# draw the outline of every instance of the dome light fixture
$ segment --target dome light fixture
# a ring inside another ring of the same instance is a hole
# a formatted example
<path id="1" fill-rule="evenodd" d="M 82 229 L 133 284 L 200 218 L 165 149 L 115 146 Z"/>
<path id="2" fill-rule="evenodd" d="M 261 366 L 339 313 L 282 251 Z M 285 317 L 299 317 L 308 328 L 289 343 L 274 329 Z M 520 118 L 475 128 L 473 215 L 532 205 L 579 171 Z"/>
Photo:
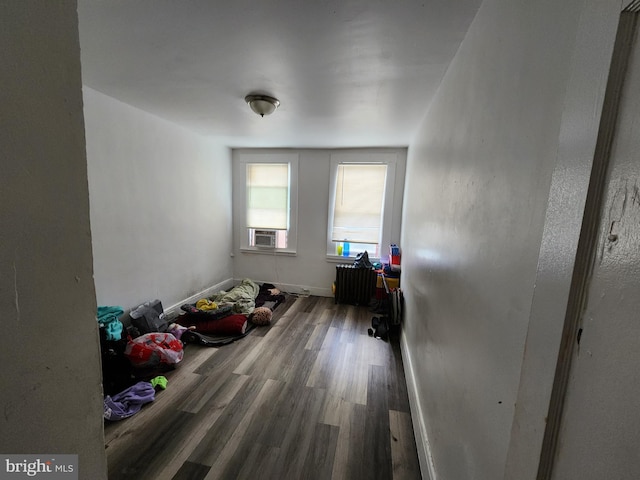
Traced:
<path id="1" fill-rule="evenodd" d="M 273 113 L 280 104 L 279 100 L 275 98 L 265 95 L 254 94 L 250 94 L 245 97 L 245 100 L 252 110 L 257 114 L 263 117 L 272 113 Z"/>

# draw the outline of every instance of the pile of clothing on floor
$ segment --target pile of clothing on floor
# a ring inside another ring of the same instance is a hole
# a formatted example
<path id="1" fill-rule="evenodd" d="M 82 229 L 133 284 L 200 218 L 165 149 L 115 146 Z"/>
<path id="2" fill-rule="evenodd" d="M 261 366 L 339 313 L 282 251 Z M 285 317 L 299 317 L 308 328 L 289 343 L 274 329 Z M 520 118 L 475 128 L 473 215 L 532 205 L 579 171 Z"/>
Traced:
<path id="1" fill-rule="evenodd" d="M 147 302 L 135 308 L 126 316 L 121 306 L 98 306 L 97 316 L 100 327 L 100 340 L 102 356 L 103 386 L 105 397 L 105 419 L 118 420 L 133 415 L 143 404 L 153 400 L 156 385 L 149 386 L 154 378 L 164 378 L 162 374 L 174 369 L 182 359 L 185 345 L 192 344 L 217 347 L 229 344 L 245 336 L 256 326 L 270 324 L 273 310 L 285 300 L 285 296 L 271 284 L 259 285 L 249 279 L 244 279 L 240 284 L 227 291 L 222 291 L 210 297 L 200 299 L 193 304 L 184 304 L 180 315 L 170 318 L 164 313 L 161 300 Z M 160 381 L 160 385 L 166 386 L 166 381 Z"/>
<path id="2" fill-rule="evenodd" d="M 167 388 L 168 380 L 163 376 L 157 376 L 148 381 L 141 381 L 112 396 L 107 394 L 104 399 L 104 419 L 112 421 L 116 421 L 128 418 L 139 412 L 144 405 L 155 400 L 156 390 L 163 390 Z"/>
<path id="3" fill-rule="evenodd" d="M 182 336 L 184 342 L 210 346 L 222 346 L 241 338 L 256 326 L 270 324 L 272 311 L 286 299 L 273 284 L 264 284 L 260 286 L 248 279 L 244 279 L 241 283 L 228 292 L 224 291 L 210 297 L 201 299 L 194 304 L 187 304 L 180 307 L 183 312 L 175 321 L 180 325 L 188 329 Z"/>

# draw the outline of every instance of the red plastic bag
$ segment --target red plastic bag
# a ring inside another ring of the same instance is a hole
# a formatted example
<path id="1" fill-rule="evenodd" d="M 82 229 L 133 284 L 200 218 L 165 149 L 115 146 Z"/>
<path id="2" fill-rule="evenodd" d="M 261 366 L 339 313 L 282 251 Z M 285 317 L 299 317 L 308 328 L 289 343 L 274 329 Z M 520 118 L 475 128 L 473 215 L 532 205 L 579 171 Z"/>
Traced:
<path id="1" fill-rule="evenodd" d="M 146 367 L 155 366 L 162 363 L 167 364 L 176 364 L 182 360 L 183 356 L 183 344 L 170 333 L 147 333 L 129 341 L 125 350 L 125 354 L 133 365 L 137 367 Z"/>

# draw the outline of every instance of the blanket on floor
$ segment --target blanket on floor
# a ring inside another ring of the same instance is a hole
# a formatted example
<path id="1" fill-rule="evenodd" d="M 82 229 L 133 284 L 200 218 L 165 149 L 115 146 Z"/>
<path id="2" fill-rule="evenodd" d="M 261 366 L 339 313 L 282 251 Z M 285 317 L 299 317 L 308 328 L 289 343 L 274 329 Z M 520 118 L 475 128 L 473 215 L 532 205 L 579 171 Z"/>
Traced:
<path id="1" fill-rule="evenodd" d="M 195 318 L 189 315 L 184 315 L 178 318 L 178 323 L 185 327 L 194 327 L 197 332 L 205 334 L 230 335 L 237 335 L 245 333 L 249 322 L 246 315 L 238 314 L 233 314 L 222 318 L 202 320 L 198 317 Z"/>
<path id="2" fill-rule="evenodd" d="M 197 309 L 195 304 L 188 304 L 180 307 L 185 313 L 174 320 L 178 324 L 191 329 L 182 333 L 181 340 L 185 343 L 196 344 L 215 347 L 229 344 L 247 335 L 256 325 L 250 320 L 251 314 L 256 307 L 263 306 L 268 308 L 272 311 L 280 304 L 285 301 L 285 297 L 274 285 L 265 283 L 260 286 L 249 279 L 244 279 L 240 284 L 234 287 L 229 291 L 222 291 L 215 295 L 208 297 L 206 305 L 216 304 L 219 308 L 213 308 L 205 311 Z"/>
<path id="3" fill-rule="evenodd" d="M 256 326 L 252 322 L 248 322 L 244 333 L 233 335 L 222 335 L 206 334 L 191 330 L 185 331 L 183 334 L 182 339 L 185 343 L 211 347 L 220 347 L 234 342 L 248 335 Z"/>
<path id="4" fill-rule="evenodd" d="M 229 292 L 223 291 L 208 298 L 219 305 L 229 303 L 233 303 L 233 312 L 246 315 L 251 313 L 255 307 L 255 300 L 258 295 L 260 288 L 256 283 L 249 279 L 244 279 L 240 284 L 234 287 Z"/>

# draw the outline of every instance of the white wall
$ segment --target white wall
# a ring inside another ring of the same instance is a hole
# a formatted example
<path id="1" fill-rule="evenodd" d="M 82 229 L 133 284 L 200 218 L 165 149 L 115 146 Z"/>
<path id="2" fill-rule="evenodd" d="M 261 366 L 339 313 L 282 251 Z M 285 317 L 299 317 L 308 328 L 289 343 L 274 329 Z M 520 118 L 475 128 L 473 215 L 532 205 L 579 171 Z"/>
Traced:
<path id="1" fill-rule="evenodd" d="M 345 150 L 315 149 L 239 149 L 233 151 L 234 167 L 237 168 L 237 158 L 242 153 L 254 152 L 275 153 L 295 153 L 299 155 L 298 190 L 298 228 L 297 255 L 291 256 L 241 252 L 239 248 L 240 236 L 244 234 L 239 224 L 234 224 L 234 275 L 236 280 L 247 277 L 257 281 L 276 284 L 285 291 L 296 292 L 306 289 L 315 295 L 331 296 L 331 286 L 335 278 L 335 263 L 327 261 L 326 250 L 331 153 L 347 151 Z M 392 242 L 399 243 L 406 156 L 406 148 L 383 150 L 398 153 L 392 233 Z M 234 200 L 234 219 L 240 216 L 237 207 L 240 202 Z M 383 151 L 379 150 L 356 149 L 348 151 L 354 152 Z M 240 195 L 243 190 L 234 186 L 234 195 Z"/>
<path id="2" fill-rule="evenodd" d="M 159 298 L 167 308 L 196 293 L 232 278 L 231 239 L 231 154 L 229 150 L 208 139 L 102 94 L 85 86 L 84 93 L 91 216 L 96 292 L 98 305 L 121 305 L 126 309 L 148 300 Z"/>
<path id="3" fill-rule="evenodd" d="M 2 154 L 0 165 L 0 314 L 3 330 L 0 340 L 0 363 L 2 370 L 0 387 L 0 452 L 20 454 L 79 454 L 81 478 L 107 479 L 103 431 L 101 378 L 96 306 L 92 269 L 91 237 L 83 122 L 78 22 L 75 1 L 21 1 L 0 3 L 0 105 L 0 142 Z"/>
<path id="4" fill-rule="evenodd" d="M 543 232 L 524 353 L 505 475 L 505 479 L 535 480 L 543 433 L 547 423 L 548 408 L 574 265 L 575 255 L 582 225 L 584 207 L 591 171 L 612 51 L 621 7 L 618 1 L 589 1 L 574 8 L 580 13 L 563 108 L 557 158 L 553 173 Z M 571 439 L 580 442 L 588 439 Z"/>
<path id="5" fill-rule="evenodd" d="M 541 1 L 485 0 L 449 69 L 409 151 L 402 238 L 404 252 L 402 281 L 406 302 L 403 352 L 423 470 L 435 479 L 516 479 L 535 478 L 560 336 L 590 166 L 613 37 L 618 2 L 578 1 Z M 533 289 L 543 286 L 543 295 Z"/>

